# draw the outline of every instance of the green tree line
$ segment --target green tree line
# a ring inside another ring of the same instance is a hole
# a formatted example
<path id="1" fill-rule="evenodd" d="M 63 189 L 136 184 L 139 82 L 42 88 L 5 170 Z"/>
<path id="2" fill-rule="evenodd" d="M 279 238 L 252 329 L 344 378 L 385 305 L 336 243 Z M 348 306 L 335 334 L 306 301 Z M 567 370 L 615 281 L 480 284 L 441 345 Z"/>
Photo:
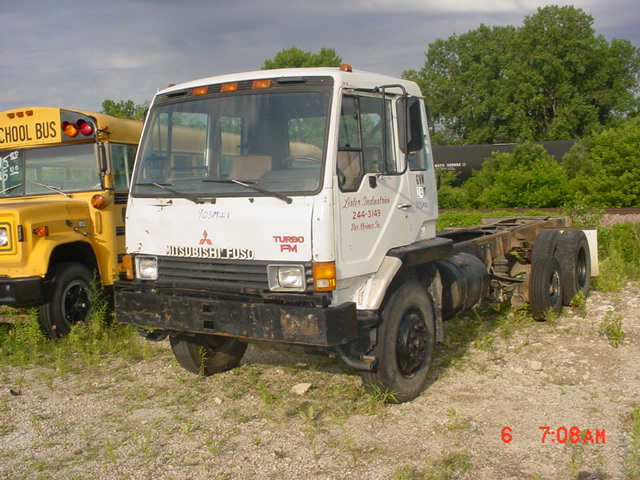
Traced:
<path id="1" fill-rule="evenodd" d="M 440 173 L 440 204 L 442 208 L 526 208 L 559 207 L 581 203 L 603 207 L 640 206 L 640 125 L 637 119 L 640 108 L 640 50 L 625 39 L 607 40 L 593 29 L 594 18 L 574 6 L 549 6 L 539 8 L 535 14 L 525 17 L 521 26 L 481 26 L 464 34 L 439 39 L 428 45 L 424 66 L 419 70 L 406 70 L 402 76 L 415 81 L 420 85 L 431 114 L 432 140 L 433 144 L 488 144 L 507 141 L 521 144 L 511 153 L 494 154 L 472 178 L 460 185 L 448 174 Z M 293 46 L 264 61 L 262 69 L 301 67 L 338 66 L 343 61 L 333 48 L 323 48 L 315 54 Z M 102 112 L 127 118 L 142 118 L 149 103 L 137 106 L 131 101 L 104 100 Z M 542 148 L 528 142 L 567 139 L 581 140 L 560 164 Z"/>

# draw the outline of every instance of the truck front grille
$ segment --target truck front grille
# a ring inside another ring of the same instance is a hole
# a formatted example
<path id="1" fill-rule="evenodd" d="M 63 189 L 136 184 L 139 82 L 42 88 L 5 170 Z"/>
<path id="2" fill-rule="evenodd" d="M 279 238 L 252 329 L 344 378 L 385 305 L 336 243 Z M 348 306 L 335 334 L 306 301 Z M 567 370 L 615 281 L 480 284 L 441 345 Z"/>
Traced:
<path id="1" fill-rule="evenodd" d="M 270 262 L 256 261 L 216 260 L 193 258 L 158 257 L 159 281 L 179 283 L 186 285 L 214 287 L 215 286 L 261 289 L 268 290 L 267 265 Z"/>

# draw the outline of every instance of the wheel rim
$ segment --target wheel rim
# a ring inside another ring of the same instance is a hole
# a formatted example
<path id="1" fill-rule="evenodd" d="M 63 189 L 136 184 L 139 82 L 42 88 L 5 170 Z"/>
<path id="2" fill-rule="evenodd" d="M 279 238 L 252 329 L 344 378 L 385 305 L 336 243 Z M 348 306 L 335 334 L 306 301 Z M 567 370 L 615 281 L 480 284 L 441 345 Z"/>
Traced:
<path id="1" fill-rule="evenodd" d="M 560 284 L 560 277 L 557 271 L 553 271 L 549 279 L 549 296 L 550 304 L 552 308 L 556 306 L 561 300 L 560 291 L 561 293 Z"/>
<path id="2" fill-rule="evenodd" d="M 405 377 L 411 377 L 419 369 L 427 355 L 428 351 L 428 331 L 423 317 L 416 311 L 410 311 L 405 314 L 400 323 L 398 332 L 396 348 L 396 354 L 399 371 Z"/>
<path id="3" fill-rule="evenodd" d="M 79 280 L 69 283 L 63 293 L 62 312 L 64 320 L 71 325 L 80 322 L 86 321 L 90 311 L 90 301 L 87 287 L 85 283 Z"/>
<path id="4" fill-rule="evenodd" d="M 586 256 L 586 252 L 582 249 L 581 249 L 578 255 L 576 266 L 576 277 L 578 288 L 578 290 L 582 290 L 587 283 L 589 272 Z"/>

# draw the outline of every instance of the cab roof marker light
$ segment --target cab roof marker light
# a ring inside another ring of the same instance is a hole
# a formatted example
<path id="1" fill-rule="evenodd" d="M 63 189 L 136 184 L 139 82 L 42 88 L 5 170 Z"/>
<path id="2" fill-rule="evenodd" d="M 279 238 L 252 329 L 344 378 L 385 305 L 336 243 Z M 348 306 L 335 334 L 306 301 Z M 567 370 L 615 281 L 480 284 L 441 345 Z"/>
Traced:
<path id="1" fill-rule="evenodd" d="M 351 65 L 345 63 L 340 65 L 340 70 L 346 72 L 350 72 L 350 74 L 353 70 Z"/>
<path id="2" fill-rule="evenodd" d="M 238 82 L 230 82 L 228 83 L 223 83 L 220 90 L 222 93 L 229 92 L 233 92 L 237 91 L 238 87 Z"/>
<path id="3" fill-rule="evenodd" d="M 271 87 L 271 79 L 263 79 L 261 80 L 254 80 L 252 83 L 252 89 L 267 89 Z"/>
<path id="4" fill-rule="evenodd" d="M 195 87 L 192 92 L 192 96 L 195 96 L 204 95 L 208 93 L 208 86 L 202 86 L 198 87 Z"/>

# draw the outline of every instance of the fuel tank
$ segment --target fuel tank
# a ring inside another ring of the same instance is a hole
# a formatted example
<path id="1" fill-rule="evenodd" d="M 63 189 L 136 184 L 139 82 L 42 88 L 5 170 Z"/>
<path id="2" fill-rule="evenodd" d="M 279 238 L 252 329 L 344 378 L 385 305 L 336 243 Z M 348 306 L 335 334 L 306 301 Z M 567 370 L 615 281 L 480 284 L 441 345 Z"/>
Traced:
<path id="1" fill-rule="evenodd" d="M 467 253 L 459 253 L 447 259 L 436 262 L 442 281 L 442 312 L 444 318 L 450 318 L 461 312 L 477 305 L 488 295 L 490 279 L 485 265 L 479 258 Z"/>

